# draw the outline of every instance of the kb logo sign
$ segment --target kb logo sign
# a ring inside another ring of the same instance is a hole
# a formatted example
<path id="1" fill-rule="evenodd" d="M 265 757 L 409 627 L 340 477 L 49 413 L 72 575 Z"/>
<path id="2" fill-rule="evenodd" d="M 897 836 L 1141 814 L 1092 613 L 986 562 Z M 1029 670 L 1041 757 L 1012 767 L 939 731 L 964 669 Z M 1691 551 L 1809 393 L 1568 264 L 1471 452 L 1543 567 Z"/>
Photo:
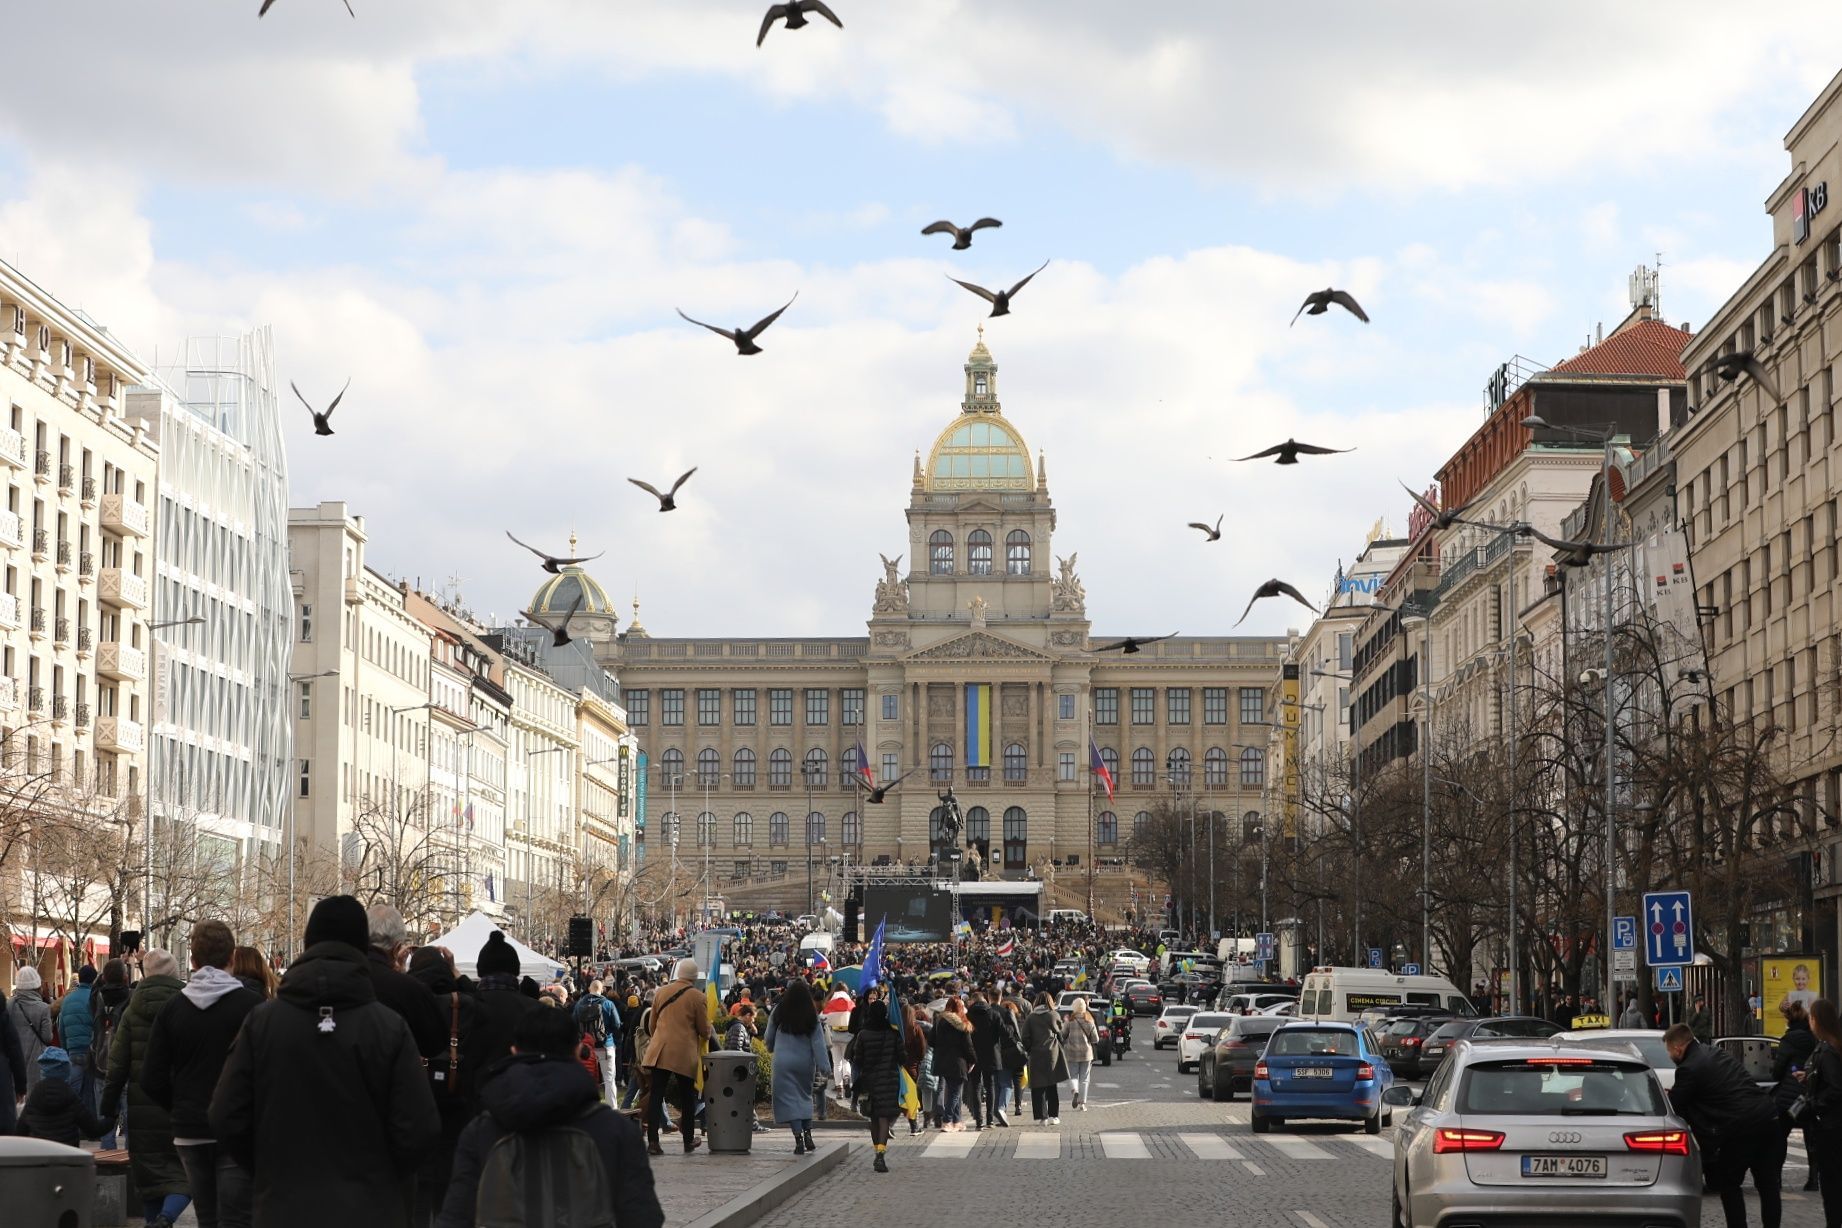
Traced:
<path id="1" fill-rule="evenodd" d="M 1794 242 L 1803 243 L 1809 235 L 1812 219 L 1827 206 L 1827 186 L 1826 181 L 1800 190 L 1794 201 L 1793 234 Z"/>

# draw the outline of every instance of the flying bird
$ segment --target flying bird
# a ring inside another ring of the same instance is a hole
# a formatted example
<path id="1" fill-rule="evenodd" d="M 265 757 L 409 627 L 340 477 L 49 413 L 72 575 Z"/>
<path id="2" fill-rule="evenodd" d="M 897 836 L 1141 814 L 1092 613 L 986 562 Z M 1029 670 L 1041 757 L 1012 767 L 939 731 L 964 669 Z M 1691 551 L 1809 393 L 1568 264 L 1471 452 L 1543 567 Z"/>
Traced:
<path id="1" fill-rule="evenodd" d="M 989 316 L 996 317 L 1010 314 L 1011 298 L 1023 289 L 1036 274 L 1041 272 L 1049 261 L 1045 260 L 1042 266 L 1025 277 L 1007 290 L 999 291 L 995 293 L 975 284 L 949 277 L 955 283 L 992 303 L 993 308 Z"/>
<path id="2" fill-rule="evenodd" d="M 1345 453 L 1356 449 L 1335 449 L 1299 442 L 1290 438 L 1286 441 L 1250 455 L 1233 459 L 1237 461 L 1250 461 L 1271 456 L 1276 457 L 1275 463 L 1281 465 L 1296 465 L 1300 455 L 1323 455 Z"/>
<path id="3" fill-rule="evenodd" d="M 748 329 L 726 329 L 696 320 L 677 308 L 678 314 L 687 321 L 705 328 L 732 341 L 736 346 L 738 355 L 747 356 L 764 352 L 755 343 L 755 339 L 771 325 L 797 298 L 797 294 L 785 305 L 762 319 Z"/>
<path id="4" fill-rule="evenodd" d="M 639 479 L 629 478 L 629 482 L 654 495 L 660 502 L 659 510 L 662 514 L 676 509 L 675 495 L 682 486 L 696 471 L 695 466 L 683 474 L 674 482 L 669 491 L 662 493 L 652 485 Z"/>
<path id="5" fill-rule="evenodd" d="M 1326 313 L 1332 304 L 1341 306 L 1366 324 L 1369 318 L 1355 298 L 1347 291 L 1330 288 L 1308 294 L 1292 322 L 1294 326 L 1300 314 L 1322 315 Z"/>
<path id="6" fill-rule="evenodd" d="M 593 556 L 568 558 L 551 555 L 518 539 L 507 531 L 506 535 L 510 540 L 538 556 L 542 561 L 541 566 L 543 570 L 553 575 L 558 574 L 563 567 L 580 564 L 602 557 L 605 551 Z"/>
<path id="7" fill-rule="evenodd" d="M 917 768 L 904 773 L 896 779 L 879 786 L 872 787 L 864 786 L 861 777 L 854 777 L 865 792 L 864 801 L 870 804 L 882 804 L 888 792 L 892 790 L 902 781 L 919 769 Z"/>
<path id="8" fill-rule="evenodd" d="M 973 233 L 982 228 L 996 228 L 1002 225 L 1000 220 L 989 217 L 982 217 L 967 227 L 961 228 L 947 220 L 934 221 L 920 232 L 924 235 L 941 234 L 951 234 L 955 237 L 951 250 L 967 250 L 972 242 Z"/>
<path id="9" fill-rule="evenodd" d="M 574 603 L 559 623 L 553 624 L 527 610 L 524 616 L 533 624 L 553 634 L 553 646 L 558 647 L 567 646 L 571 641 L 568 631 L 569 623 L 582 607 L 585 594 L 579 590 Z"/>
<path id="10" fill-rule="evenodd" d="M 264 0 L 258 13 L 259 19 L 265 15 L 277 0 Z M 352 17 L 355 18 L 355 13 L 349 0 L 344 0 L 345 6 Z"/>
<path id="11" fill-rule="evenodd" d="M 1208 542 L 1212 543 L 1220 539 L 1223 516 L 1218 516 L 1218 520 L 1213 527 L 1201 522 L 1190 522 L 1188 527 L 1200 530 L 1205 534 Z"/>
<path id="12" fill-rule="evenodd" d="M 1139 653 L 1144 645 L 1171 638 L 1178 633 L 1170 633 L 1165 635 L 1150 637 L 1128 637 L 1119 641 L 1094 648 L 1090 651 L 1098 652 L 1119 651 L 1126 655 Z"/>
<path id="13" fill-rule="evenodd" d="M 1294 586 L 1275 578 L 1263 583 L 1254 593 L 1242 615 L 1234 626 L 1239 626 L 1251 612 L 1253 605 L 1261 599 L 1283 595 L 1288 596 L 1315 613 L 1319 611 Z"/>
<path id="14" fill-rule="evenodd" d="M 807 13 L 817 13 L 842 30 L 843 24 L 834 12 L 821 0 L 790 0 L 790 2 L 775 4 L 768 9 L 761 26 L 756 45 L 761 46 L 774 23 L 783 19 L 787 30 L 799 29 L 809 24 Z"/>
<path id="15" fill-rule="evenodd" d="M 1418 506 L 1433 516 L 1433 528 L 1441 530 L 1448 528 L 1457 523 L 1477 523 L 1463 519 L 1462 513 L 1468 509 L 1469 503 L 1447 510 L 1442 510 L 1418 493 L 1400 483 L 1404 489 Z M 1479 526 L 1483 527 L 1502 527 L 1500 526 Z"/>
<path id="16" fill-rule="evenodd" d="M 1714 362 L 1715 371 L 1725 381 L 1733 383 L 1742 372 L 1750 377 L 1775 404 L 1783 401 L 1775 384 L 1750 348 L 1717 358 Z"/>
<path id="17" fill-rule="evenodd" d="M 1629 541 L 1605 543 L 1563 540 L 1548 535 L 1524 523 L 1519 529 L 1561 554 L 1560 562 L 1565 566 L 1576 567 L 1588 566 L 1592 557 L 1603 554 L 1608 554 L 1629 548 L 1633 544 Z"/>
<path id="18" fill-rule="evenodd" d="M 346 384 L 323 412 L 315 410 L 292 380 L 290 385 L 302 402 L 309 410 L 314 422 L 315 434 L 329 437 L 335 433 L 330 426 L 330 418 L 351 382 L 349 377 Z"/>

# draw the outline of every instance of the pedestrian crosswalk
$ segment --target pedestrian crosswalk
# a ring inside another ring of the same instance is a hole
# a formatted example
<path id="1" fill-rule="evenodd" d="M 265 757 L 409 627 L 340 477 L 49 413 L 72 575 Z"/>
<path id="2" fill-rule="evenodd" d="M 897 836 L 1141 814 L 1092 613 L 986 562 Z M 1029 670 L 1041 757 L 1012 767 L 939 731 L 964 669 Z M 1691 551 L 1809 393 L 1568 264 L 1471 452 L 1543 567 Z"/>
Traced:
<path id="1" fill-rule="evenodd" d="M 1299 1165 L 1330 1163 L 1368 1163 L 1391 1160 L 1393 1143 L 1390 1138 L 1328 1133 L 1294 1136 L 1278 1133 L 1254 1136 L 1243 1127 L 1224 1131 L 1187 1130 L 1115 1130 L 1089 1134 L 1020 1123 L 1011 1129 L 923 1134 L 919 1137 L 897 1136 L 896 1151 L 918 1148 L 920 1157 L 928 1160 L 1027 1161 L 1098 1156 L 1105 1160 L 1205 1161 L 1237 1164 L 1252 1176 L 1264 1176 L 1270 1167 L 1291 1173 Z"/>

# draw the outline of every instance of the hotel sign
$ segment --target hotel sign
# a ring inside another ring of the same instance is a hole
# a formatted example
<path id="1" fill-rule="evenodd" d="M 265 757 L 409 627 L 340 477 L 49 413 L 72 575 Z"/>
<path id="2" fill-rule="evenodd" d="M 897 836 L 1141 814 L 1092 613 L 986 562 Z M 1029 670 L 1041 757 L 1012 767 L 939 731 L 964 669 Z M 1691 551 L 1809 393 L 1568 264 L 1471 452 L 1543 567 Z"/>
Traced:
<path id="1" fill-rule="evenodd" d="M 1800 189 L 1794 198 L 1793 237 L 1795 243 L 1802 243 L 1808 238 L 1812 219 L 1827 206 L 1827 184 L 1824 180 L 1813 186 Z"/>

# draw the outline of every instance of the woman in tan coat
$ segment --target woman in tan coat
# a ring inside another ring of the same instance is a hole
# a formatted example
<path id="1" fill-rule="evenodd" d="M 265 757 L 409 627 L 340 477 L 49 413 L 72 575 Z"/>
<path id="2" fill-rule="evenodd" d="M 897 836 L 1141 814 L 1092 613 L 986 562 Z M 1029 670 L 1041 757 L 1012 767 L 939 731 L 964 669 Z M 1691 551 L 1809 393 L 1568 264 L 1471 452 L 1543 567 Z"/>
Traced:
<path id="1" fill-rule="evenodd" d="M 675 1076 L 685 1154 L 700 1146 L 695 1136 L 696 1079 L 701 1067 L 704 1045 L 712 1030 L 705 995 L 696 991 L 697 967 L 695 961 L 686 957 L 677 964 L 673 981 L 656 991 L 650 1013 L 651 1037 L 643 1060 L 648 1076 L 647 1100 L 641 1115 L 647 1126 L 649 1153 L 663 1155 L 659 1134 L 665 1122 L 666 1078 Z"/>

